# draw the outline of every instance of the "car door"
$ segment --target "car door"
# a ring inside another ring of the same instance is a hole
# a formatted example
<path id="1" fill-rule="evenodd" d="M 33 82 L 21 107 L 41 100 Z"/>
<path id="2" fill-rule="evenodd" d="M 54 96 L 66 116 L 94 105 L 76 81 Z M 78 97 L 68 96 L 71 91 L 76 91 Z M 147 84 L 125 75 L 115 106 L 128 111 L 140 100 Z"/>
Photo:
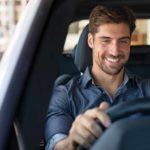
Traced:
<path id="1" fill-rule="evenodd" d="M 58 14 L 55 10 L 57 7 L 57 1 L 49 0 L 34 0 L 29 2 L 28 6 L 17 27 L 15 34 L 11 43 L 7 51 L 3 57 L 1 62 L 0 85 L 1 90 L 0 95 L 0 134 L 1 132 L 0 141 L 0 149 L 26 149 L 31 150 L 38 149 L 39 145 L 40 138 L 43 131 L 44 125 L 44 118 L 46 114 L 47 108 L 49 102 L 50 94 L 56 74 L 57 70 L 55 66 L 58 62 L 57 58 L 60 52 L 57 52 L 58 55 L 54 55 L 54 51 L 58 49 L 63 45 L 63 41 L 58 40 L 56 41 L 53 39 L 58 37 L 56 30 L 52 27 L 58 23 L 56 19 Z M 55 16 L 54 18 L 53 12 Z"/>

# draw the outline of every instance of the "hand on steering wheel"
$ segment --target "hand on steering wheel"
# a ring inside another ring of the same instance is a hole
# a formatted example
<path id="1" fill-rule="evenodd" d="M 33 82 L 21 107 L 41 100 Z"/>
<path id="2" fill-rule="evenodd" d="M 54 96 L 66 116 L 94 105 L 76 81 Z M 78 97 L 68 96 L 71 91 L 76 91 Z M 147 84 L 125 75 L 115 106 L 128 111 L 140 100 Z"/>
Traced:
<path id="1" fill-rule="evenodd" d="M 138 113 L 150 113 L 150 98 L 141 98 L 141 99 L 129 101 L 127 102 L 123 102 L 114 106 L 110 107 L 106 112 L 109 116 L 112 122 L 114 122 L 120 119 L 122 119 L 131 115 Z M 81 146 L 79 146 L 77 150 L 87 150 Z"/>

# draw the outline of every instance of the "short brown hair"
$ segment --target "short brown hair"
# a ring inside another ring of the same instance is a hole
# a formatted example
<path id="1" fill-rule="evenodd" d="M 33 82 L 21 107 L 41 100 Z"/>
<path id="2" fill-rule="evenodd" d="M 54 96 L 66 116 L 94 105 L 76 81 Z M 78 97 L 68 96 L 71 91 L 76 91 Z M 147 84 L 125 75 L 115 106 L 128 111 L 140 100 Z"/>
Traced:
<path id="1" fill-rule="evenodd" d="M 130 33 L 131 35 L 134 30 L 136 26 L 135 24 L 136 18 L 132 10 L 127 7 L 128 6 L 117 7 L 103 6 L 99 5 L 95 7 L 92 11 L 89 18 L 89 33 L 90 31 L 93 35 L 97 32 L 97 28 L 101 25 L 107 23 L 119 23 L 123 22 L 128 24 L 126 25 L 128 25 L 130 30 Z"/>

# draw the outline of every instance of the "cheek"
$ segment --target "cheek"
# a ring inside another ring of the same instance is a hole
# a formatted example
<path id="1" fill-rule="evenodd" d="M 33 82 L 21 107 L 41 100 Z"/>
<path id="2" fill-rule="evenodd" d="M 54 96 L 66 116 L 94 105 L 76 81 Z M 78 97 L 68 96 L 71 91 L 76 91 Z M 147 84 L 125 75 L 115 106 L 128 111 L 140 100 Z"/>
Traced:
<path id="1" fill-rule="evenodd" d="M 99 43 L 97 43 L 95 42 L 93 46 L 93 53 L 94 57 L 100 59 L 100 58 L 105 56 L 106 55 L 107 55 L 109 49 L 108 45 L 103 45 Z"/>
<path id="2" fill-rule="evenodd" d="M 128 48 L 122 51 L 124 54 L 124 56 L 125 54 L 127 58 L 130 54 L 130 48 Z"/>
<path id="3" fill-rule="evenodd" d="M 107 52 L 106 48 L 100 46 L 99 48 L 95 49 L 95 53 L 94 51 L 95 58 L 97 58 L 99 60 L 103 59 L 105 56 L 106 54 L 107 56 Z"/>
<path id="4" fill-rule="evenodd" d="M 101 45 L 99 48 L 99 52 L 98 50 L 99 56 L 101 56 L 102 57 L 108 54 L 109 54 L 109 50 L 108 46 L 104 45 Z"/>

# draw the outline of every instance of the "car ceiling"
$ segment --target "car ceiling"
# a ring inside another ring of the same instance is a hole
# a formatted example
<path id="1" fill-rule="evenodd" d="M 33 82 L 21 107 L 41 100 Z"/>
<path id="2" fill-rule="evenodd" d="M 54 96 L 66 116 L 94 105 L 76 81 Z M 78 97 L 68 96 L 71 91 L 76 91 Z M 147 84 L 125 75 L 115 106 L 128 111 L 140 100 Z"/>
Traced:
<path id="1" fill-rule="evenodd" d="M 150 1 L 148 0 L 135 0 L 137 1 L 133 0 L 112 0 L 114 1 L 110 0 L 80 0 L 80 2 L 77 8 L 76 13 L 73 19 L 74 20 L 78 20 L 88 18 L 90 12 L 93 7 L 98 4 L 107 5 L 119 6 L 120 5 L 127 5 L 134 10 L 135 14 L 136 14 L 137 18 L 150 18 L 150 11 L 149 7 L 150 5 Z"/>

